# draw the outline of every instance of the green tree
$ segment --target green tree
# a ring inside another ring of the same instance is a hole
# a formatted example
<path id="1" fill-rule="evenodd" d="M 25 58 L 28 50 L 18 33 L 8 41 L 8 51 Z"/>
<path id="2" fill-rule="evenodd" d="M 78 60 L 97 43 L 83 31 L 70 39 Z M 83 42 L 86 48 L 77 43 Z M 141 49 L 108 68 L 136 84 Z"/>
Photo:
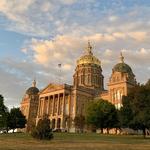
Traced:
<path id="1" fill-rule="evenodd" d="M 82 115 L 77 115 L 74 119 L 74 123 L 76 128 L 79 129 L 80 132 L 84 132 L 83 131 L 85 124 L 85 117 Z"/>
<path id="2" fill-rule="evenodd" d="M 18 128 L 24 128 L 26 123 L 26 121 L 25 117 L 22 113 L 19 108 L 12 108 L 10 111 L 10 117 L 9 128 L 14 130 L 13 131 L 13 133 L 15 129 Z"/>
<path id="3" fill-rule="evenodd" d="M 10 128 L 11 120 L 11 119 L 9 111 L 7 111 L 7 113 L 6 111 L 3 119 L 4 121 L 4 130 L 6 130 L 7 134 Z"/>
<path id="4" fill-rule="evenodd" d="M 103 133 L 103 129 L 106 128 L 107 128 L 109 132 L 110 127 L 111 128 L 117 127 L 118 122 L 117 111 L 114 105 L 113 105 L 107 101 L 105 100 L 99 99 L 97 99 L 91 102 L 90 103 L 87 107 L 86 112 L 86 122 L 89 124 L 101 129 L 101 133 Z"/>
<path id="5" fill-rule="evenodd" d="M 128 95 L 128 98 L 127 96 L 123 96 L 122 99 L 123 108 L 122 106 L 119 112 L 119 118 L 121 126 L 121 127 L 126 128 L 130 126 L 130 122 L 133 118 L 133 111 L 131 105 L 131 99 Z"/>
<path id="6" fill-rule="evenodd" d="M 120 111 L 121 125 L 124 127 L 128 127 L 136 130 L 139 129 L 143 131 L 144 139 L 146 135 L 146 129 L 150 129 L 150 83 L 149 81 L 144 85 L 137 85 L 133 88 L 131 89 L 129 94 L 128 95 L 123 97 L 123 106 Z"/>
<path id="7" fill-rule="evenodd" d="M 2 95 L 0 95 L 0 129 L 2 130 L 6 128 L 7 126 L 7 121 L 6 123 L 7 120 L 8 110 L 6 106 L 4 104 L 4 99 Z"/>
<path id="8" fill-rule="evenodd" d="M 44 140 L 42 139 L 49 140 L 53 138 L 52 128 L 51 130 L 50 126 L 50 121 L 46 115 L 42 118 L 44 119 L 40 119 L 38 122 L 37 126 L 33 129 L 31 133 L 32 137 L 37 139 Z"/>

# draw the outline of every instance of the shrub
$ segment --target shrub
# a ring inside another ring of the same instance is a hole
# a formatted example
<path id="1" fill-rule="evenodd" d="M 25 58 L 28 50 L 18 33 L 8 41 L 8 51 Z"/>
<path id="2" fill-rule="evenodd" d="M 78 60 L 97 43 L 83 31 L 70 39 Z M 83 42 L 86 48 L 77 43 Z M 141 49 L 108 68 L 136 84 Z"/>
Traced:
<path id="1" fill-rule="evenodd" d="M 50 121 L 47 117 L 43 117 L 45 118 L 39 120 L 37 125 L 31 132 L 32 137 L 37 139 L 44 140 L 42 139 L 49 140 L 53 138 L 52 128 L 51 130 L 50 126 Z"/>

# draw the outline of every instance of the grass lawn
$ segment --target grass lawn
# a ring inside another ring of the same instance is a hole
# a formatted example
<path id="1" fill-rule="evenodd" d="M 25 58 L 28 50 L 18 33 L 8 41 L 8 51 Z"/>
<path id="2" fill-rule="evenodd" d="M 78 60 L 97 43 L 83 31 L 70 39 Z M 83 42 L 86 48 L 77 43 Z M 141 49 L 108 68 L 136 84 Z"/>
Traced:
<path id="1" fill-rule="evenodd" d="M 41 141 L 33 139 L 30 135 L 22 133 L 16 133 L 14 134 L 1 134 L 0 137 L 0 150 L 150 150 L 150 138 L 145 139 L 144 140 L 142 136 L 135 136 L 127 135 L 129 136 L 121 135 L 103 135 L 92 133 L 86 134 L 56 133 L 54 135 L 54 139 L 50 141 Z"/>

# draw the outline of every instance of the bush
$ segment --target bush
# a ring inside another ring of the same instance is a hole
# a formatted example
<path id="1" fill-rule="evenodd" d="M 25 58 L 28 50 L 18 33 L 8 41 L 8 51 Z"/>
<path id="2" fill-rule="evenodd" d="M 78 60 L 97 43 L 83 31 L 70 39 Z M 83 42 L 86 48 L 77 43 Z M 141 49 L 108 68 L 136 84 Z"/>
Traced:
<path id="1" fill-rule="evenodd" d="M 46 139 L 44 140 L 49 140 L 53 138 L 52 128 L 51 130 L 50 125 L 50 121 L 47 117 L 43 117 L 45 118 L 39 120 L 37 125 L 31 132 L 31 136 L 34 138 L 41 140 Z"/>

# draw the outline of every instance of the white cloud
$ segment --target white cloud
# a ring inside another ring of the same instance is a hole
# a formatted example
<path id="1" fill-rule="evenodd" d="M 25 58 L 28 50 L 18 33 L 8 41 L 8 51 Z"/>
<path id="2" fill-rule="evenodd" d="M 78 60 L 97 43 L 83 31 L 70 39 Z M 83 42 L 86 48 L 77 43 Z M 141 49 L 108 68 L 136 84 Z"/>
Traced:
<path id="1" fill-rule="evenodd" d="M 35 0 L 28 0 L 24 1 L 12 0 L 13 1 L 7 0 L 1 0 L 0 3 L 0 12 L 1 12 L 5 15 L 10 19 L 14 21 L 22 21 L 24 20 L 20 18 L 28 9 L 30 5 L 34 3 Z"/>
<path id="2" fill-rule="evenodd" d="M 145 32 L 138 31 L 136 32 L 129 32 L 128 35 L 132 38 L 136 40 L 141 42 L 145 40 L 147 37 L 147 33 Z"/>
<path id="3" fill-rule="evenodd" d="M 118 17 L 116 16 L 110 16 L 108 19 L 112 22 L 117 21 Z"/>
<path id="4" fill-rule="evenodd" d="M 124 34 L 117 34 L 117 32 L 126 32 L 130 36 L 136 40 L 142 41 L 146 35 L 144 35 L 145 30 L 149 29 L 147 26 L 148 23 L 144 22 L 144 23 L 140 20 L 136 20 L 136 18 L 129 20 L 127 15 L 131 13 L 133 10 L 127 10 L 130 11 L 123 16 L 119 16 L 117 13 L 119 8 L 112 6 L 121 6 L 121 2 L 117 5 L 114 0 L 110 0 L 111 5 L 112 9 L 106 9 L 105 3 L 97 0 L 90 0 L 84 1 L 80 0 L 60 0 L 56 1 L 42 0 L 44 1 L 38 0 L 28 0 L 24 1 L 12 0 L 0 0 L 0 13 L 8 19 L 8 24 L 6 24 L 6 28 L 13 31 L 18 32 L 22 34 L 25 34 L 43 37 L 55 36 L 58 34 L 67 34 L 71 33 L 81 35 L 85 34 L 86 35 L 105 33 L 106 40 L 110 41 L 114 41 L 116 36 L 117 37 L 123 38 Z M 144 14 L 144 12 L 148 13 L 148 9 L 144 6 L 140 8 L 142 13 Z M 101 7 L 105 6 L 103 12 L 105 15 L 103 18 L 98 15 L 101 14 Z M 144 29 L 143 33 L 139 33 L 139 29 L 142 25 Z M 114 32 L 116 32 L 115 37 L 109 34 Z M 99 10 L 95 5 L 100 3 Z M 137 11 L 138 7 L 134 7 L 133 11 Z M 133 32 L 134 29 L 137 33 Z M 102 37 L 98 34 L 99 38 Z M 147 16 L 144 17 L 148 19 Z M 136 39 L 136 34 L 138 36 Z M 126 18 L 126 20 L 123 19 Z"/>
<path id="5" fill-rule="evenodd" d="M 80 0 L 58 0 L 63 4 L 65 4 L 70 5 Z"/>
<path id="6" fill-rule="evenodd" d="M 27 54 L 28 50 L 27 48 L 22 48 L 21 51 L 26 54 Z"/>
<path id="7" fill-rule="evenodd" d="M 43 2 L 43 4 L 41 6 L 41 11 L 45 12 L 52 11 L 53 11 L 54 7 L 53 6 L 50 2 L 46 1 L 47 2 Z"/>

